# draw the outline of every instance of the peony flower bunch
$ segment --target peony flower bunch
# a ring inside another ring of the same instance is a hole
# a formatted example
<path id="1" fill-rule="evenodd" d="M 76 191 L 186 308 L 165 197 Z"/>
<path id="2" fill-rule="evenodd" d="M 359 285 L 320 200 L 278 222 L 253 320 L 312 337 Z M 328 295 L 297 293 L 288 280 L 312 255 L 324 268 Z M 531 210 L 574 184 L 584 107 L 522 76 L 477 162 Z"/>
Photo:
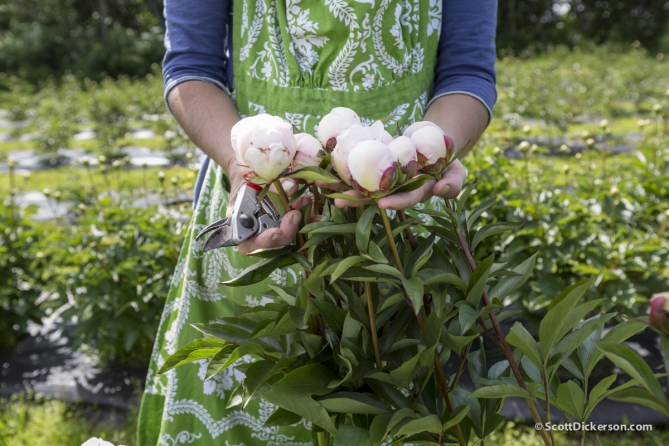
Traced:
<path id="1" fill-rule="evenodd" d="M 453 141 L 436 125 L 430 122 L 418 122 L 408 127 L 401 136 L 394 138 L 385 130 L 382 121 L 377 121 L 365 128 L 354 111 L 346 108 L 335 108 L 321 120 L 319 127 L 319 136 L 326 149 L 331 149 L 332 165 L 342 181 L 369 197 L 378 198 L 389 194 L 394 187 L 416 176 L 420 172 L 438 176 L 448 164 L 450 156 L 453 152 Z"/>
<path id="2" fill-rule="evenodd" d="M 318 168 L 327 156 L 333 169 L 344 183 L 368 197 L 379 198 L 387 195 L 396 187 L 420 174 L 439 175 L 449 163 L 453 152 L 453 141 L 436 125 L 430 122 L 418 122 L 406 128 L 402 135 L 395 138 L 384 128 L 383 122 L 377 121 L 370 126 L 364 126 L 356 112 L 339 106 L 323 117 L 318 126 L 318 139 L 306 133 L 293 134 L 291 125 L 278 117 L 264 114 L 243 119 L 233 127 L 231 137 L 232 146 L 241 165 L 249 168 L 250 172 L 245 177 L 248 181 L 258 184 L 269 183 L 284 175 L 306 168 Z"/>

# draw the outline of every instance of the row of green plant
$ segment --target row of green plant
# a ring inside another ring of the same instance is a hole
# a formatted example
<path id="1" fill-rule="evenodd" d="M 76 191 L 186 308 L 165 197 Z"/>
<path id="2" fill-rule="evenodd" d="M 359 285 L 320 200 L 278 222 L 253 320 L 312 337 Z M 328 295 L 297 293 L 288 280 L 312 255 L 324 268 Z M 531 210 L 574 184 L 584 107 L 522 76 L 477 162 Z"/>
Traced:
<path id="1" fill-rule="evenodd" d="M 496 138 L 504 138 L 516 145 L 523 137 L 521 130 L 527 117 L 538 121 L 533 131 L 534 136 L 560 136 L 581 139 L 579 129 L 585 124 L 605 118 L 611 120 L 611 133 L 619 137 L 640 131 L 636 124 L 640 120 L 648 130 L 666 129 L 669 115 L 669 82 L 664 74 L 669 61 L 650 58 L 644 50 L 636 48 L 624 53 L 611 53 L 605 48 L 596 48 L 591 51 L 570 51 L 559 49 L 531 60 L 509 57 L 500 60 L 497 65 L 499 98 L 495 112 L 496 118 L 491 129 Z M 126 77 L 81 80 L 69 74 L 58 81 L 44 81 L 39 88 L 15 76 L 0 75 L 0 102 L 9 113 L 9 120 L 28 120 L 28 127 L 16 129 L 14 133 L 38 132 L 38 139 L 30 146 L 53 156 L 60 147 L 84 146 L 109 156 L 123 145 L 132 143 L 123 139 L 130 128 L 139 123 L 154 130 L 161 142 L 150 146 L 167 150 L 190 145 L 167 112 L 162 97 L 162 78 L 156 65 L 152 72 L 141 80 Z M 83 127 L 93 127 L 97 138 L 91 143 L 73 142 L 72 137 Z"/>
<path id="2" fill-rule="evenodd" d="M 106 362 L 121 362 L 141 365 L 148 360 L 182 240 L 184 227 L 190 212 L 190 202 L 169 207 L 165 206 L 181 190 L 178 177 L 166 178 L 162 172 L 158 174 L 160 205 L 133 207 L 132 202 L 148 198 L 146 176 L 142 180 L 143 187 L 131 192 L 111 189 L 111 183 L 124 184 L 119 177 L 128 173 L 121 171 L 115 175 L 89 171 L 78 187 L 43 191 L 52 206 L 66 198 L 74 202 L 68 213 L 45 221 L 36 221 L 31 218 L 32 209 L 18 206 L 19 188 L 13 188 L 0 205 L 0 328 L 3 332 L 1 348 L 9 348 L 25 336 L 28 320 L 40 324 L 42 318 L 59 309 L 64 322 L 75 324 L 71 335 L 76 345 L 83 346 Z"/>

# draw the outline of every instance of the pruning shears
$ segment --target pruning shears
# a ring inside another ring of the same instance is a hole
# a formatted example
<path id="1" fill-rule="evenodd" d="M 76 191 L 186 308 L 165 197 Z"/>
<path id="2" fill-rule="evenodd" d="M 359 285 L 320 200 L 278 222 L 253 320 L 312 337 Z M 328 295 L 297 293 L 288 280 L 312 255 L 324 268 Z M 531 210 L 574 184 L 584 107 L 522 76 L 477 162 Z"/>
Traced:
<path id="1" fill-rule="evenodd" d="M 262 188 L 252 183 L 245 183 L 240 188 L 230 217 L 214 222 L 206 227 L 195 237 L 197 241 L 206 234 L 212 233 L 203 246 L 203 252 L 229 246 L 235 246 L 252 237 L 260 234 L 269 229 L 280 227 L 281 218 L 273 204 L 267 195 L 257 200 Z"/>

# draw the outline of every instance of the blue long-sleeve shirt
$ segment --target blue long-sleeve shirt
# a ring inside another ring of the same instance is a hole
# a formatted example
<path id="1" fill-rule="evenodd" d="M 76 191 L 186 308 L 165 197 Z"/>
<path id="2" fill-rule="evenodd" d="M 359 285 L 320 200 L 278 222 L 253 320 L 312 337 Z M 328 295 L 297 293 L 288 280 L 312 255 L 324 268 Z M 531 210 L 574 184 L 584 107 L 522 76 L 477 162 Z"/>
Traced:
<path id="1" fill-rule="evenodd" d="M 470 95 L 483 103 L 492 118 L 492 110 L 497 97 L 495 85 L 495 63 L 496 55 L 495 40 L 497 16 L 497 0 L 443 0 L 442 13 L 442 24 L 432 98 L 427 105 L 440 96 L 457 93 Z M 165 0 L 166 33 L 165 38 L 166 52 L 163 63 L 163 72 L 165 83 L 165 99 L 176 85 L 186 81 L 197 80 L 208 82 L 229 92 L 233 87 L 233 74 L 232 61 L 228 57 L 232 42 L 231 30 L 232 0 Z M 197 201 L 203 176 L 202 171 L 196 185 L 195 197 Z"/>

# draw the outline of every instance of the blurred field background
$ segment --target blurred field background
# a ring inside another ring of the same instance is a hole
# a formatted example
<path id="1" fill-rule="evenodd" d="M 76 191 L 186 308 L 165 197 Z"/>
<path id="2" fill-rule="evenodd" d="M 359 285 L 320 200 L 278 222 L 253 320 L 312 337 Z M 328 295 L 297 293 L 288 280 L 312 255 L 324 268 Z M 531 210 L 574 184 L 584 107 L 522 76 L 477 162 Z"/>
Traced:
<path id="1" fill-rule="evenodd" d="M 202 156 L 169 115 L 163 102 L 160 66 L 164 25 L 161 0 L 41 0 L 0 1 L 0 349 L 3 353 L 0 390 L 0 446 L 46 444 L 78 445 L 93 434 L 118 444 L 133 445 L 134 417 L 142 380 L 132 384 L 136 395 L 129 409 L 119 410 L 55 400 L 33 393 L 13 396 L 3 383 L 13 357 L 25 342 L 55 326 L 67 327 L 68 347 L 81 353 L 100 370 L 143 369 L 148 362 L 158 323 L 189 216 L 192 191 Z M 498 102 L 493 123 L 466 163 L 472 180 L 478 179 L 475 203 L 495 199 L 481 223 L 519 221 L 524 223 L 514 237 L 488 237 L 484 251 L 503 253 L 502 258 L 517 263 L 539 251 L 535 277 L 504 304 L 515 306 L 535 329 L 551 298 L 566 285 L 587 277 L 598 277 L 588 298 L 607 298 L 601 309 L 632 317 L 645 314 L 649 297 L 669 287 L 669 1 L 500 0 L 499 5 L 498 50 Z M 509 422 L 495 444 L 533 444 L 540 438 L 523 427 Z M 614 438 L 620 444 L 669 444 L 668 433 L 658 430 L 643 437 Z"/>

